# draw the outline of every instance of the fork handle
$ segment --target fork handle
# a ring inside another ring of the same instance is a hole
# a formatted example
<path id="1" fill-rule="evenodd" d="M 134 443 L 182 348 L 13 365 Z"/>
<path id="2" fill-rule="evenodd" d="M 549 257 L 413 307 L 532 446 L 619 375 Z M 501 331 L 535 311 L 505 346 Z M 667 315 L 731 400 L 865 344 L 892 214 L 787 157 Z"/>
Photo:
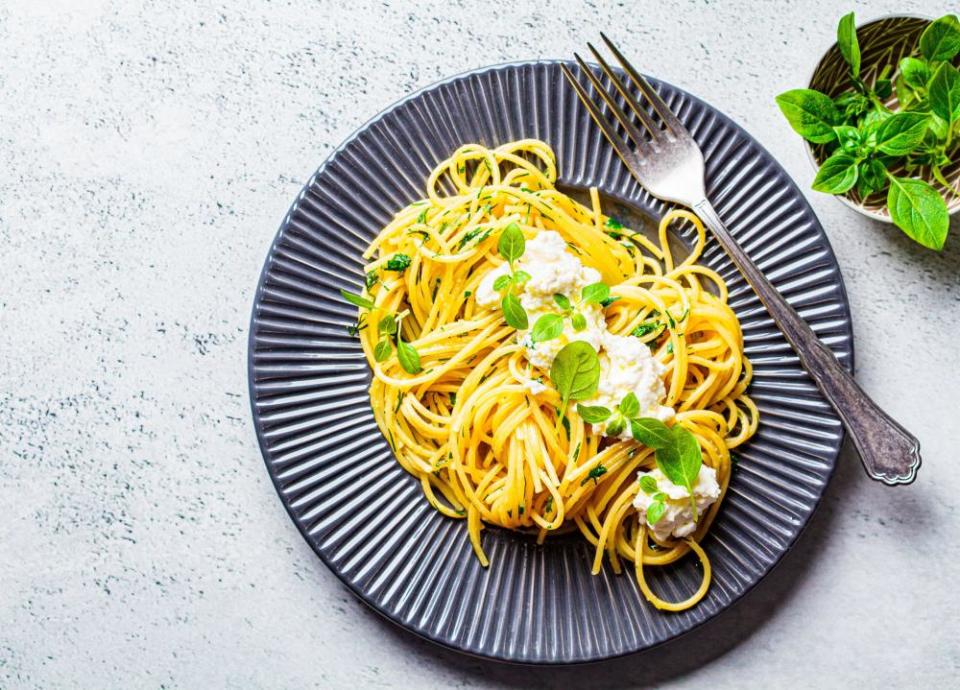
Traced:
<path id="1" fill-rule="evenodd" d="M 810 373 L 819 389 L 838 413 L 860 456 L 866 472 L 871 478 L 889 485 L 908 484 L 914 481 L 921 462 L 918 440 L 880 408 L 856 382 L 826 346 L 822 344 L 811 328 L 747 256 L 722 222 L 709 200 L 703 199 L 692 208 L 709 228 L 758 296 L 798 355 L 803 366 Z"/>

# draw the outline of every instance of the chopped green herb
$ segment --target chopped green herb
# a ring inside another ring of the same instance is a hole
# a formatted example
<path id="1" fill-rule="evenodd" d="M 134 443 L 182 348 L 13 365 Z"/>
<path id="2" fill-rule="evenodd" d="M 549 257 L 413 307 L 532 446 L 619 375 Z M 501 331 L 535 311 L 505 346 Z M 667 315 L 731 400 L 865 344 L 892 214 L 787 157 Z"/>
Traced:
<path id="1" fill-rule="evenodd" d="M 379 274 L 375 269 L 366 273 L 365 280 L 365 285 L 368 290 L 372 288 L 379 280 Z"/>
<path id="2" fill-rule="evenodd" d="M 608 471 L 602 464 L 591 469 L 586 477 L 582 480 L 580 485 L 583 486 L 587 484 L 591 479 L 594 480 L 595 484 L 598 483 L 598 479 Z"/>
<path id="3" fill-rule="evenodd" d="M 387 270 L 398 272 L 404 272 L 410 265 L 413 259 L 405 254 L 399 253 L 396 254 L 388 260 L 385 266 Z"/>
<path id="4" fill-rule="evenodd" d="M 605 222 L 606 227 L 616 230 L 623 229 L 623 225 L 617 218 L 613 216 L 609 216 Z"/>
<path id="5" fill-rule="evenodd" d="M 342 289 L 340 291 L 341 296 L 348 302 L 361 308 L 374 309 L 376 305 L 369 299 Z"/>

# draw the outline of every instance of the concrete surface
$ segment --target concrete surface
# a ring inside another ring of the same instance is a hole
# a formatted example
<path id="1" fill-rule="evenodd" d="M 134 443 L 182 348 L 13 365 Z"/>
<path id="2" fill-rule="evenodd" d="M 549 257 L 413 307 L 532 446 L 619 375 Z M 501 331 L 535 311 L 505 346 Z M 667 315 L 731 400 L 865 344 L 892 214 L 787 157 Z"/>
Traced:
<path id="1" fill-rule="evenodd" d="M 941 255 L 920 249 L 891 228 L 864 220 L 828 197 L 807 192 L 838 253 L 855 316 L 858 376 L 867 389 L 923 441 L 925 466 L 915 486 L 893 490 L 869 482 L 848 448 L 823 506 L 795 551 L 747 600 L 703 630 L 653 653 L 586 668 L 545 670 L 500 666 L 442 651 L 395 628 L 355 601 L 299 538 L 268 481 L 252 432 L 246 389 L 246 329 L 257 274 L 279 221 L 305 179 L 338 143 L 369 117 L 413 89 L 476 66 L 523 58 L 568 56 L 604 28 L 647 70 L 696 93 L 738 120 L 778 157 L 803 188 L 813 179 L 802 149 L 773 104 L 774 94 L 802 84 L 848 5 L 865 18 L 905 8 L 905 3 L 761 2 L 447 2 L 231 2 L 11 0 L 0 3 L 0 644 L 0 688 L 603 687 L 627 686 L 808 687 L 945 685 L 960 672 L 957 594 L 959 464 L 957 460 L 957 337 L 960 331 L 960 226 Z M 911 3 L 911 10 L 939 16 L 950 2 Z"/>

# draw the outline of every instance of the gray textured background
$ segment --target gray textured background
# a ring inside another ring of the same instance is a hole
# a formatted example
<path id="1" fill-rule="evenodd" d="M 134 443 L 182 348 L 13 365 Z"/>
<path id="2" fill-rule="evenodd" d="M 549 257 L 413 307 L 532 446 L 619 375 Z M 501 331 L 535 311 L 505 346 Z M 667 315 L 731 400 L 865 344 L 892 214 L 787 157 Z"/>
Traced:
<path id="1" fill-rule="evenodd" d="M 306 178 L 339 142 L 369 117 L 410 91 L 459 71 L 514 59 L 567 56 L 605 28 L 643 69 L 691 91 L 728 113 L 767 146 L 804 188 L 813 178 L 801 146 L 772 104 L 775 93 L 804 84 L 841 11 L 834 2 L 513 2 L 494 5 L 462 0 L 429 6 L 408 2 L 140 2 L 12 0 L 0 3 L 0 598 L 0 687 L 553 687 L 654 685 L 804 687 L 915 685 L 947 680 L 960 672 L 957 593 L 959 475 L 956 336 L 960 333 L 960 226 L 940 256 L 919 248 L 890 227 L 868 222 L 826 196 L 807 192 L 839 256 L 855 316 L 858 379 L 923 441 L 925 465 L 915 486 L 893 490 L 868 482 L 848 448 L 822 507 L 793 554 L 740 605 L 695 634 L 646 655 L 579 669 L 529 669 L 494 665 L 446 652 L 403 633 L 359 604 L 313 555 L 289 521 L 266 476 L 251 426 L 246 389 L 246 329 L 257 275 L 280 218 Z M 863 20 L 907 5 L 887 1 L 854 4 Z M 950 3 L 923 2 L 911 9 L 939 16 Z"/>

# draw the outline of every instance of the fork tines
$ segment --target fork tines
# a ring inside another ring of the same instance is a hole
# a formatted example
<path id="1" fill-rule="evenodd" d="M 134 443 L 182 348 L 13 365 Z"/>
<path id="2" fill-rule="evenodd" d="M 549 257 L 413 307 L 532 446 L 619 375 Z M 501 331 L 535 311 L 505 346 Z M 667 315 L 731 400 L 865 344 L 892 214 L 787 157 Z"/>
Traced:
<path id="1" fill-rule="evenodd" d="M 645 155 L 656 151 L 660 142 L 673 140 L 679 136 L 689 135 L 676 116 L 644 77 L 628 62 L 617 48 L 602 32 L 602 39 L 624 71 L 629 81 L 650 103 L 659 120 L 655 119 L 652 113 L 640 104 L 620 77 L 591 43 L 586 44 L 603 73 L 647 132 L 646 137 L 634 123 L 635 119 L 626 112 L 579 55 L 575 53 L 575 58 L 581 70 L 641 154 Z M 561 65 L 562 71 L 597 124 L 610 142 L 622 156 L 631 154 L 624 141 L 591 98 L 584 86 L 565 65 Z"/>

